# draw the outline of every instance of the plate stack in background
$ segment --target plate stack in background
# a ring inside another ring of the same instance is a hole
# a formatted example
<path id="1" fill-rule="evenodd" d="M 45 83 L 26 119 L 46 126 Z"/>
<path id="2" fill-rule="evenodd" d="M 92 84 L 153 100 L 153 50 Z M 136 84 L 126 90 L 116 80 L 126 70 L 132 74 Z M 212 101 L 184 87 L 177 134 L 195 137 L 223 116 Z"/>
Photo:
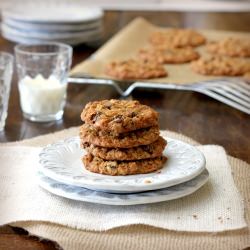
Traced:
<path id="1" fill-rule="evenodd" d="M 2 36 L 8 40 L 19 43 L 30 44 L 48 42 L 60 42 L 75 45 L 83 43 L 94 44 L 101 40 L 102 36 L 102 24 L 103 12 L 100 8 L 96 8 L 72 5 L 67 5 L 29 5 L 24 7 L 20 6 L 8 9 L 2 11 Z"/>

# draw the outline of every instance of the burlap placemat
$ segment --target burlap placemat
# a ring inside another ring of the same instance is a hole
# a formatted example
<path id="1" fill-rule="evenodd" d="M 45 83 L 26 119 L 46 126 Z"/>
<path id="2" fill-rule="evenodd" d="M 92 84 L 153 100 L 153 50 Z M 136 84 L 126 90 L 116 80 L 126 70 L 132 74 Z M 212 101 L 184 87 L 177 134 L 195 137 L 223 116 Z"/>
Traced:
<path id="1" fill-rule="evenodd" d="M 198 233 L 176 232 L 141 225 L 131 226 L 113 229 L 105 232 L 93 232 L 73 229 L 61 226 L 55 224 L 34 222 L 24 222 L 16 223 L 15 226 L 21 226 L 33 234 L 56 241 L 65 249 L 185 249 L 243 249 L 250 245 L 249 223 L 250 221 L 250 194 L 249 196 L 250 185 L 249 181 L 250 177 L 250 168 L 249 164 L 229 156 L 229 161 L 231 165 L 235 183 L 242 195 L 244 199 L 246 207 L 246 220 L 248 225 L 248 229 L 234 231 L 214 234 L 204 233 Z M 36 145 L 38 146 L 53 142 L 57 140 L 76 135 L 79 129 L 75 128 L 50 135 L 40 137 L 17 143 L 20 145 Z M 197 145 L 193 140 L 182 135 L 171 132 L 167 132 L 167 136 L 182 140 Z"/>
<path id="2" fill-rule="evenodd" d="M 71 75 L 79 75 L 86 74 L 95 77 L 113 78 L 105 75 L 105 65 L 114 60 L 124 60 L 137 55 L 138 50 L 148 45 L 149 37 L 153 32 L 163 28 L 154 25 L 142 18 L 136 18 L 113 37 L 88 59 L 77 65 L 71 70 Z M 163 83 L 177 83 L 186 84 L 219 78 L 221 77 L 199 75 L 190 69 L 190 62 L 185 64 L 166 64 L 165 66 L 168 73 L 168 77 L 153 79 L 148 81 Z M 199 30 L 206 37 L 208 41 L 225 39 L 227 37 L 250 38 L 250 33 L 209 30 Z M 205 46 L 201 46 L 196 49 L 203 56 L 209 55 L 206 51 Z"/>
<path id="3" fill-rule="evenodd" d="M 206 167 L 210 174 L 208 182 L 201 188 L 189 196 L 167 202 L 126 206 L 116 206 L 88 203 L 90 202 L 81 202 L 63 198 L 46 191 L 39 187 L 36 172 L 39 167 L 39 155 L 41 147 L 14 146 L 0 147 L 0 160 L 1 164 L 0 181 L 0 205 L 0 225 L 8 224 L 20 221 L 39 221 L 55 223 L 73 228 L 85 230 L 102 231 L 123 226 L 138 224 L 143 224 L 166 229 L 178 231 L 197 232 L 218 232 L 246 228 L 246 223 L 244 217 L 244 206 L 241 196 L 235 186 L 231 173 L 231 168 L 228 162 L 226 154 L 222 147 L 213 145 L 196 146 L 204 155 L 206 159 Z M 95 199 L 94 195 L 91 199 Z"/>

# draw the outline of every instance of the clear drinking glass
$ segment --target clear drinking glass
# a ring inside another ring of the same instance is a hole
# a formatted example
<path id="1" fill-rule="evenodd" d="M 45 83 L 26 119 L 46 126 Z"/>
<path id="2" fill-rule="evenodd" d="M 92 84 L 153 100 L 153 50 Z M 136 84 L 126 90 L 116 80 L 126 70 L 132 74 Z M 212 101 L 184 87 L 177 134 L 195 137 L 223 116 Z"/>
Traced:
<path id="1" fill-rule="evenodd" d="M 13 60 L 14 60 L 12 55 L 4 52 L 0 52 L 0 131 L 2 131 L 3 130 L 5 126 L 5 122 L 7 117 L 8 105 L 11 82 L 13 71 Z"/>
<path id="2" fill-rule="evenodd" d="M 57 43 L 47 43 L 45 44 L 23 45 L 17 45 L 15 48 L 15 53 L 18 76 L 18 85 L 20 97 L 20 102 L 24 117 L 32 121 L 40 122 L 53 121 L 61 119 L 63 115 L 63 110 L 65 105 L 66 99 L 67 79 L 72 60 L 72 47 L 65 44 Z"/>

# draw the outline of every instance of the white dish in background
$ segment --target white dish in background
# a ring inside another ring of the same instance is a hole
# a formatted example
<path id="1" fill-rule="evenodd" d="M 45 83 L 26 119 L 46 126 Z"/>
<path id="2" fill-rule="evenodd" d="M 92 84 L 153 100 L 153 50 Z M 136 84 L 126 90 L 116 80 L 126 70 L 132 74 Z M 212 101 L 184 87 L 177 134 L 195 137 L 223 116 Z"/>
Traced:
<path id="1" fill-rule="evenodd" d="M 18 36 L 27 38 L 32 39 L 48 40 L 67 39 L 85 38 L 86 40 L 89 38 L 102 34 L 102 27 L 98 27 L 98 29 L 89 30 L 72 32 L 48 32 L 43 32 L 35 31 L 29 30 L 31 31 L 26 30 L 16 29 L 3 23 L 2 24 L 2 32 L 11 34 L 14 36 Z"/>
<path id="2" fill-rule="evenodd" d="M 34 5 L 30 5 L 18 6 L 14 8 L 9 9 L 2 12 L 2 19 L 10 18 L 15 19 L 21 21 L 31 22 L 50 23 L 83 23 L 99 19 L 103 17 L 103 12 L 100 8 L 94 7 L 88 7 L 78 6 L 63 4 L 54 5 L 46 4 L 41 2 Z"/>
<path id="3" fill-rule="evenodd" d="M 42 39 L 30 38 L 26 36 L 21 36 L 11 32 L 7 32 L 4 30 L 2 30 L 2 36 L 8 40 L 12 41 L 13 42 L 25 44 L 37 44 L 47 42 L 53 42 L 51 41 L 59 42 L 72 45 L 76 45 L 84 43 L 91 45 L 96 43 L 100 43 L 100 42 L 102 39 L 102 34 L 98 34 L 91 36 L 86 36 L 74 38 L 74 37 L 62 39 L 58 39 L 50 40 Z"/>
<path id="4" fill-rule="evenodd" d="M 56 39 L 56 42 L 59 42 L 68 44 L 73 45 L 77 45 L 83 43 L 89 44 L 90 46 L 96 43 L 100 43 L 102 37 L 99 35 L 95 37 L 87 37 L 64 39 Z M 36 44 L 48 42 L 51 42 L 51 40 L 32 39 L 21 36 L 14 35 L 6 32 L 3 32 L 2 34 L 4 38 L 5 38 L 13 42 L 25 44 Z"/>
<path id="5" fill-rule="evenodd" d="M 168 144 L 163 154 L 169 158 L 161 170 L 147 174 L 124 176 L 111 176 L 98 174 L 87 171 L 82 164 L 81 159 L 86 152 L 80 148 L 80 139 L 77 137 L 73 137 L 47 146 L 43 148 L 39 156 L 40 158 L 40 166 L 39 170 L 45 175 L 55 180 L 69 185 L 78 186 L 100 191 L 111 192 L 136 192 L 159 189 L 179 184 L 191 180 L 200 174 L 205 168 L 205 159 L 202 153 L 194 147 L 181 141 L 168 138 L 166 138 Z"/>
<path id="6" fill-rule="evenodd" d="M 46 23 L 38 23 L 21 21 L 9 18 L 5 18 L 4 20 L 3 18 L 3 23 L 13 28 L 17 29 L 41 32 L 55 32 L 53 31 L 60 32 L 81 31 L 97 29 L 102 26 L 102 19 L 95 20 L 90 22 L 82 23 L 69 24 L 67 23 L 54 23 L 50 24 Z"/>
<path id="7" fill-rule="evenodd" d="M 40 1 L 36 4 L 30 3 L 26 5 L 18 5 L 2 11 L 2 34 L 4 38 L 14 42 L 28 44 L 34 44 L 48 42 L 57 42 L 66 43 L 72 45 L 77 45 L 82 43 L 86 43 L 90 44 L 98 42 L 102 39 L 103 31 L 102 22 L 103 12 L 100 8 L 94 7 L 88 7 L 77 4 L 67 3 L 47 3 Z"/>
<path id="8" fill-rule="evenodd" d="M 181 184 L 166 188 L 157 190 L 138 193 L 128 194 L 106 193 L 75 186 L 73 186 L 58 182 L 46 176 L 41 173 L 38 173 L 38 181 L 40 186 L 51 193 L 55 194 L 59 196 L 74 200 L 100 204 L 113 205 L 132 205 L 152 203 L 167 201 L 180 198 L 192 194 L 200 188 L 208 181 L 209 175 L 208 171 L 205 169 L 201 174 L 189 181 Z"/>

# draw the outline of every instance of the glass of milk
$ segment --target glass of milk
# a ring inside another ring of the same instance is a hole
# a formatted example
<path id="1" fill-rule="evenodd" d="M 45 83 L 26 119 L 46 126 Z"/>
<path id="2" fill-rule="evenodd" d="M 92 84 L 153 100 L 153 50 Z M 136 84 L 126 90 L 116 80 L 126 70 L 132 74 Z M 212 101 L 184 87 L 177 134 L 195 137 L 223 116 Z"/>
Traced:
<path id="1" fill-rule="evenodd" d="M 65 44 L 57 43 L 43 43 L 45 44 L 25 45 L 17 45 L 15 48 L 15 53 L 18 76 L 18 86 L 20 97 L 20 104 L 24 117 L 32 121 L 39 122 L 43 122 L 59 120 L 62 118 L 66 100 L 67 80 L 68 73 L 72 62 L 72 47 Z"/>

